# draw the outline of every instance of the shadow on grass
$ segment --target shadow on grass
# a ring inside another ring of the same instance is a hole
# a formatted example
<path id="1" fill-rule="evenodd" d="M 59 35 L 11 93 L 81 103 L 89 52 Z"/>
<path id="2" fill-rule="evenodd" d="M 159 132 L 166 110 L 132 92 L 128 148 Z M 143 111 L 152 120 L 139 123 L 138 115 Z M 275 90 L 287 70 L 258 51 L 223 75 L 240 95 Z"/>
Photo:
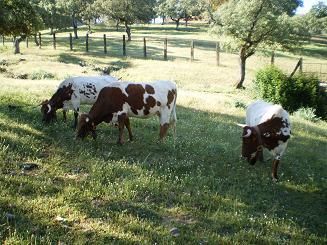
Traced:
<path id="1" fill-rule="evenodd" d="M 245 230 L 257 232 L 248 236 L 249 242 L 259 234 L 274 233 L 271 229 L 276 229 L 275 235 L 261 237 L 262 242 L 282 240 L 288 242 L 301 239 L 315 236 L 321 239 L 325 236 L 324 223 L 324 205 L 326 193 L 322 183 L 326 172 L 323 163 L 325 154 L 324 149 L 317 147 L 325 142 L 314 137 L 321 134 L 321 130 L 314 127 L 297 123 L 297 127 L 311 132 L 312 136 L 298 135 L 296 140 L 291 139 L 285 156 L 279 169 L 281 180 L 277 185 L 270 180 L 271 162 L 251 166 L 239 159 L 241 143 L 240 139 L 241 129 L 233 123 L 243 121 L 243 118 L 230 115 L 209 112 L 178 106 L 177 140 L 175 145 L 170 131 L 165 143 L 157 144 L 159 125 L 157 118 L 143 120 L 131 118 L 131 125 L 136 138 L 135 142 L 127 142 L 122 146 L 118 146 L 114 143 L 118 136 L 118 129 L 102 124 L 98 129 L 98 139 L 94 141 L 89 139 L 77 143 L 73 138 L 74 132 L 60 121 L 46 128 L 37 122 L 40 112 L 35 110 L 11 111 L 4 109 L 6 105 L 2 105 L 1 112 L 6 117 L 41 131 L 50 138 L 51 143 L 59 150 L 45 160 L 50 161 L 55 157 L 66 164 L 61 165 L 49 162 L 46 168 L 51 169 L 50 164 L 56 164 L 56 169 L 66 173 L 72 163 L 90 175 L 85 181 L 73 183 L 63 179 L 60 186 L 45 185 L 45 191 L 24 192 L 25 197 L 34 198 L 36 192 L 40 197 L 48 195 L 46 191 L 64 196 L 70 207 L 89 219 L 107 217 L 125 232 L 134 236 L 148 236 L 147 241 L 173 241 L 168 232 L 171 227 L 178 227 L 182 232 L 175 242 L 199 242 L 207 237 L 214 237 L 208 242 L 216 242 L 223 238 L 233 240 Z M 15 228 L 19 234 L 25 234 L 28 220 L 52 241 L 70 241 L 80 235 L 84 238 L 93 241 L 105 241 L 111 234 L 94 231 L 87 232 L 77 229 L 68 230 L 71 237 L 65 236 L 66 228 L 50 224 L 49 228 L 52 233 L 45 233 L 47 223 L 43 223 L 40 218 L 44 214 L 35 210 L 30 216 L 15 224 Z M 4 183 L 11 188 L 8 199 L 20 198 L 18 180 L 6 178 Z M 28 182 L 28 190 L 39 189 L 49 174 L 45 173 L 41 180 Z M 277 231 L 278 226 L 289 225 L 292 232 L 297 229 L 305 231 L 292 237 L 285 231 Z M 26 213 L 26 208 L 16 212 L 4 200 L 2 212 L 13 211 L 20 214 Z M 311 146 L 317 146 L 315 151 L 300 154 L 301 149 Z M 48 143 L 42 138 L 36 138 L 32 144 L 40 145 Z M 3 131 L 17 131 L 9 125 L 0 124 Z M 9 144 L 9 152 L 19 155 L 23 154 Z M 76 190 L 76 194 L 69 194 L 67 186 Z M 95 206 L 93 200 L 100 199 L 100 204 Z M 35 148 L 31 155 L 37 156 L 38 152 Z M 171 210 L 181 210 L 177 215 Z M 25 145 L 21 145 L 26 150 L 31 150 Z M 273 228 L 269 222 L 277 223 Z M 149 227 L 141 228 L 145 222 Z M 315 181 L 310 180 L 310 176 L 314 176 Z M 57 172 L 50 172 L 54 177 Z M 134 220 L 131 224 L 126 220 Z M 217 231 L 221 238 L 216 237 Z M 199 236 L 199 230 L 204 231 Z"/>

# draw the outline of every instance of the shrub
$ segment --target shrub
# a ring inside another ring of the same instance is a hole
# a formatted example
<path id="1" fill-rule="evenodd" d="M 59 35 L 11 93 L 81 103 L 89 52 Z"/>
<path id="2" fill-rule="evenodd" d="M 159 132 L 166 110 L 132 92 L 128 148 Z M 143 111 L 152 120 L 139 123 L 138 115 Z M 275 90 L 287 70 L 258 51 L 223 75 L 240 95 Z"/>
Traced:
<path id="1" fill-rule="evenodd" d="M 305 108 L 303 107 L 294 112 L 294 116 L 305 119 L 311 121 L 313 121 L 314 122 L 319 120 L 320 118 L 316 116 L 316 110 L 313 108 L 309 108 L 311 107 Z"/>
<path id="2" fill-rule="evenodd" d="M 49 79 L 53 79 L 56 77 L 53 74 L 42 70 L 38 70 L 40 71 L 36 71 L 29 75 L 30 79 L 35 80 Z"/>
<path id="3" fill-rule="evenodd" d="M 309 107 L 315 109 L 318 116 L 323 118 L 327 118 L 327 105 L 326 107 L 327 97 L 325 92 L 320 91 L 319 86 L 319 80 L 315 76 L 309 75 L 303 75 L 303 74 L 290 78 L 279 69 L 273 66 L 271 66 L 261 70 L 257 73 L 254 81 L 257 93 L 259 97 L 270 102 L 280 104 L 291 113 L 302 107 L 306 108 Z"/>

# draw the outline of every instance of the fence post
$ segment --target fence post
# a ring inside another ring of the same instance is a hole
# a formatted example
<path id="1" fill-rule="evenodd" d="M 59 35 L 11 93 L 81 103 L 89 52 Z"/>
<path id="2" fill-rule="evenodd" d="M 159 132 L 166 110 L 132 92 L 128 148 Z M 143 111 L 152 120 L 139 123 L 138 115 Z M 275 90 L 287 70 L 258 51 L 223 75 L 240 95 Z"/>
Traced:
<path id="1" fill-rule="evenodd" d="M 123 35 L 123 56 L 126 56 L 126 42 L 125 35 Z"/>
<path id="2" fill-rule="evenodd" d="M 275 51 L 273 50 L 271 54 L 271 65 L 274 65 L 275 57 Z"/>
<path id="3" fill-rule="evenodd" d="M 54 31 L 53 34 L 53 48 L 56 49 L 56 36 Z"/>
<path id="4" fill-rule="evenodd" d="M 167 46 L 168 41 L 167 38 L 165 38 L 164 43 L 164 60 L 167 60 L 167 48 L 168 44 Z"/>
<path id="5" fill-rule="evenodd" d="M 72 37 L 72 33 L 69 33 L 70 47 L 71 52 L 73 49 Z"/>
<path id="6" fill-rule="evenodd" d="M 39 49 L 41 49 L 41 33 L 40 32 L 38 33 L 39 37 Z"/>
<path id="7" fill-rule="evenodd" d="M 148 57 L 147 56 L 146 42 L 146 38 L 144 36 L 143 41 L 144 47 L 143 45 L 144 58 Z"/>
<path id="8" fill-rule="evenodd" d="M 191 61 L 194 61 L 194 42 L 192 39 L 191 44 Z"/>
<path id="9" fill-rule="evenodd" d="M 88 46 L 89 42 L 88 44 L 89 39 L 88 41 L 89 37 L 88 32 L 86 35 L 86 52 L 90 51 L 89 50 L 89 46 L 88 48 L 89 44 Z"/>
<path id="10" fill-rule="evenodd" d="M 299 68 L 299 72 L 302 73 L 303 67 L 303 58 L 301 57 L 295 67 L 293 71 L 290 76 L 290 78 L 294 75 L 298 68 Z"/>
<path id="11" fill-rule="evenodd" d="M 26 40 L 26 48 L 30 47 L 29 46 L 29 40 L 27 35 Z"/>
<path id="12" fill-rule="evenodd" d="M 216 60 L 217 66 L 220 66 L 220 44 L 218 41 L 216 44 Z"/>
<path id="13" fill-rule="evenodd" d="M 106 34 L 103 35 L 104 45 L 104 53 L 107 54 L 107 47 L 106 38 Z"/>

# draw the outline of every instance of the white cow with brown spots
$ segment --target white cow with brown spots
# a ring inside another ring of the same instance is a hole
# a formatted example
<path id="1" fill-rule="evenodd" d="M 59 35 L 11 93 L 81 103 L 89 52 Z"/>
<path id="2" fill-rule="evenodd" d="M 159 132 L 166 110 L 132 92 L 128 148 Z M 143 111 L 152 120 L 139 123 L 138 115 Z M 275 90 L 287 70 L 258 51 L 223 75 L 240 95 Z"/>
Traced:
<path id="1" fill-rule="evenodd" d="M 242 148 L 242 156 L 246 158 L 251 165 L 254 165 L 257 160 L 263 160 L 262 152 L 264 148 L 268 149 L 273 156 L 274 157 L 272 171 L 272 177 L 275 182 L 277 179 L 277 171 L 280 160 L 286 149 L 291 132 L 291 126 L 288 112 L 284 110 L 281 106 L 272 104 L 271 104 L 261 100 L 254 102 L 247 107 L 246 116 L 246 125 L 240 124 L 238 125 L 243 127 L 243 133 L 242 137 L 243 141 Z"/>
<path id="2" fill-rule="evenodd" d="M 176 117 L 176 104 L 177 92 L 176 83 L 169 81 L 156 81 L 149 83 L 142 83 L 120 82 L 114 83 L 102 89 L 97 100 L 92 107 L 89 113 L 81 115 L 78 125 L 77 132 L 77 137 L 83 138 L 90 134 L 92 135 L 95 140 L 96 136 L 95 130 L 97 125 L 104 121 L 108 123 L 118 123 L 119 131 L 119 136 L 118 143 L 123 144 L 123 130 L 125 125 L 129 133 L 129 139 L 133 141 L 133 137 L 130 126 L 129 117 L 147 118 L 154 115 L 158 115 L 160 123 L 160 131 L 159 135 L 161 140 L 166 134 L 168 129 L 171 124 L 175 127 Z"/>
<path id="3" fill-rule="evenodd" d="M 61 108 L 63 108 L 63 113 L 64 119 L 66 122 L 66 111 L 73 110 L 75 118 L 74 126 L 76 129 L 77 123 L 77 119 L 79 110 L 81 104 L 94 104 L 97 98 L 99 93 L 102 88 L 109 85 L 113 82 L 117 82 L 119 80 L 111 76 L 81 76 L 79 77 L 73 77 L 66 79 L 60 83 L 57 90 L 50 99 L 45 101 L 41 103 L 41 111 L 43 115 L 43 121 L 49 122 L 56 118 L 56 111 Z"/>

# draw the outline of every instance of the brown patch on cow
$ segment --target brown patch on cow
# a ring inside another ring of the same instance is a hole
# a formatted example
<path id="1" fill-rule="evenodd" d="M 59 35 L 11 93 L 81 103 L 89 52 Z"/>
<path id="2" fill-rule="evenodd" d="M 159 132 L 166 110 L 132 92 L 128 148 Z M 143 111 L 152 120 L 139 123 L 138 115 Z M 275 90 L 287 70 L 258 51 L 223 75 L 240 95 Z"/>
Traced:
<path id="1" fill-rule="evenodd" d="M 127 100 L 127 96 L 122 92 L 120 88 L 112 87 L 105 87 L 100 91 L 98 99 L 92 107 L 89 114 L 94 117 L 94 121 L 96 125 L 101 122 L 103 121 L 107 122 L 111 122 L 114 113 L 121 111 L 122 111 L 123 107 L 123 105 L 126 101 Z M 109 100 L 106 98 L 110 98 Z M 94 116 L 97 115 L 96 117 Z"/>
<path id="2" fill-rule="evenodd" d="M 137 114 L 137 110 L 139 110 L 143 109 L 144 105 L 144 101 L 143 100 L 145 92 L 145 90 L 142 85 L 138 84 L 131 84 L 127 86 L 125 90 L 128 95 L 126 102 L 131 106 L 133 113 Z"/>
<path id="3" fill-rule="evenodd" d="M 148 96 L 146 100 L 146 104 L 144 106 L 145 108 L 143 112 L 144 112 L 144 115 L 147 115 L 151 112 L 149 112 L 152 107 L 155 107 L 156 103 L 156 99 L 155 101 L 154 97 L 150 96 Z"/>
<path id="4" fill-rule="evenodd" d="M 279 145 L 279 141 L 286 142 L 290 137 L 290 135 L 283 135 L 282 128 L 285 128 L 285 125 L 289 126 L 289 122 L 285 121 L 278 117 L 273 118 L 265 122 L 258 125 L 257 126 L 259 130 L 258 132 L 252 127 L 247 126 L 243 128 L 243 136 L 247 134 L 247 130 L 250 129 L 252 133 L 249 137 L 243 138 L 242 153 L 243 156 L 248 158 L 249 162 L 251 153 L 256 152 L 259 145 L 259 138 L 261 138 L 262 144 L 267 149 L 271 150 L 275 148 Z M 257 159 L 252 159 L 254 164 Z M 260 135 L 257 133 L 260 132 Z"/>
<path id="5" fill-rule="evenodd" d="M 144 106 L 149 107 L 154 107 L 156 104 L 156 99 L 155 101 L 154 97 L 150 96 L 146 99 L 146 105 Z"/>
<path id="6" fill-rule="evenodd" d="M 145 87 L 146 92 L 149 94 L 154 94 L 155 92 L 154 88 L 150 85 L 147 84 Z"/>
<path id="7" fill-rule="evenodd" d="M 258 126 L 261 133 L 261 137 L 264 145 L 267 149 L 271 150 L 275 148 L 279 145 L 278 141 L 282 141 L 285 142 L 290 138 L 290 135 L 283 135 L 282 130 L 282 128 L 289 127 L 289 122 L 282 120 L 282 118 L 276 117 L 275 117 L 259 125 Z"/>
<path id="8" fill-rule="evenodd" d="M 173 90 L 169 90 L 167 96 L 167 105 L 169 109 L 172 102 L 173 102 L 175 97 L 176 91 L 174 88 Z"/>

